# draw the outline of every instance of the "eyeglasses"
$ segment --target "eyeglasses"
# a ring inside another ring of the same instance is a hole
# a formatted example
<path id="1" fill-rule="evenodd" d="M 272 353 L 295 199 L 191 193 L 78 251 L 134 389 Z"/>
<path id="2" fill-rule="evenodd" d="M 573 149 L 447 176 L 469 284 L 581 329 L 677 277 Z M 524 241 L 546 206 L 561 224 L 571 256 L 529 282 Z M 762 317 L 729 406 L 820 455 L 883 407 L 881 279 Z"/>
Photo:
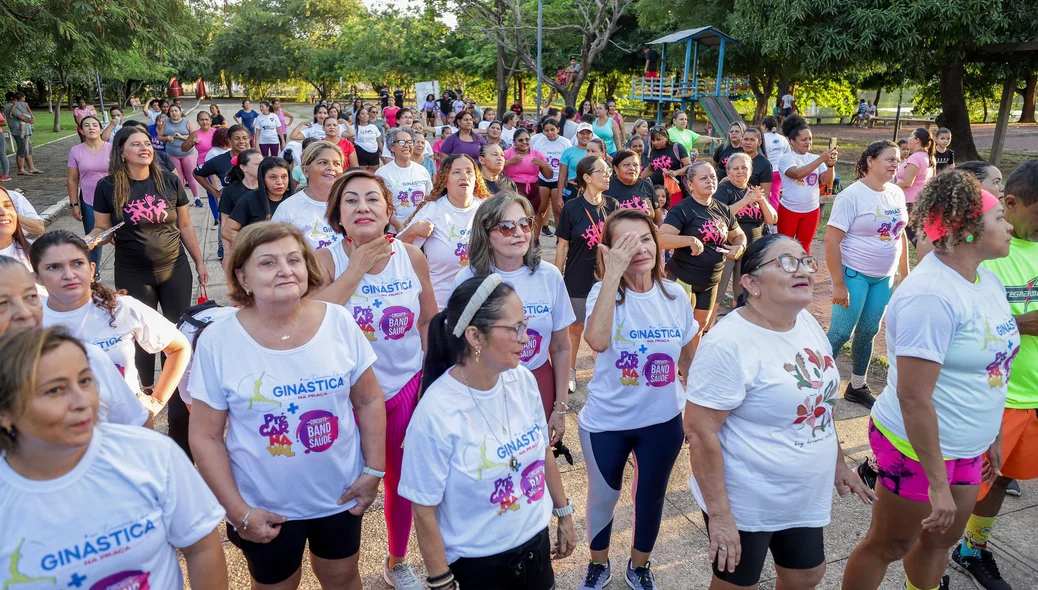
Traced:
<path id="1" fill-rule="evenodd" d="M 517 229 L 521 229 L 525 233 L 531 233 L 534 219 L 531 215 L 517 220 L 502 220 L 489 229 L 499 231 L 503 237 L 510 237 L 514 236 Z"/>
<path id="2" fill-rule="evenodd" d="M 514 330 L 516 342 L 521 342 L 523 336 L 527 334 L 528 326 L 528 321 L 525 320 L 517 325 L 491 325 L 490 328 L 496 328 Z"/>
<path id="3" fill-rule="evenodd" d="M 591 171 L 592 174 L 597 173 L 603 173 L 606 177 L 610 177 L 614 174 L 613 173 L 612 169 L 608 167 L 604 168 L 602 168 L 594 170 Z"/>
<path id="4" fill-rule="evenodd" d="M 415 141 L 411 140 L 398 140 L 394 142 L 392 142 L 396 145 L 402 147 L 409 146 L 413 146 L 415 145 Z"/>
<path id="5" fill-rule="evenodd" d="M 803 265 L 808 272 L 814 274 L 817 270 L 817 259 L 812 256 L 806 256 L 801 259 L 789 254 L 782 254 L 775 258 L 761 264 L 762 267 L 775 261 L 779 262 L 782 269 L 788 273 L 794 273 L 798 270 L 800 265 Z"/>

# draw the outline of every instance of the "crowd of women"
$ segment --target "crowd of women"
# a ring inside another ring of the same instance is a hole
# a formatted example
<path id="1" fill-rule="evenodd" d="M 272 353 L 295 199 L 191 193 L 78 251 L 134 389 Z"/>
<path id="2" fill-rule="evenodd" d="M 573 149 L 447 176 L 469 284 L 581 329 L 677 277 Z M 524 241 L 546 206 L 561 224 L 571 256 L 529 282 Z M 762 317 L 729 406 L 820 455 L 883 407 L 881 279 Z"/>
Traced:
<path id="1" fill-rule="evenodd" d="M 159 129 L 122 119 L 114 133 L 89 113 L 79 121 L 84 140 L 69 153 L 69 194 L 86 236 L 54 230 L 29 243 L 12 192 L 0 189 L 0 561 L 7 564 L 5 587 L 181 587 L 180 549 L 193 587 L 226 588 L 227 572 L 217 525 L 244 555 L 254 588 L 296 588 L 305 551 L 323 588 L 358 588 L 362 517 L 383 487 L 387 539 L 383 575 L 397 589 L 554 589 L 553 560 L 568 558 L 577 544 L 571 496 L 584 507 L 590 558 L 580 589 L 610 584 L 612 528 L 628 459 L 635 461 L 633 543 L 621 575 L 631 589 L 657 589 L 651 563 L 671 474 L 685 440 L 689 443 L 692 493 L 707 524 L 713 589 L 756 587 L 770 551 L 782 588 L 814 588 L 825 574 L 824 527 L 830 523 L 833 487 L 872 506 L 872 525 L 846 565 L 843 588 L 878 588 L 890 563 L 903 559 L 910 590 L 946 588 L 947 553 L 976 579 L 1002 581 L 986 542 L 1010 480 L 1038 477 L 1035 314 L 1026 310 L 1038 269 L 1038 159 L 1020 166 L 1002 187 L 997 169 L 971 162 L 935 175 L 934 141 L 923 128 L 912 133 L 904 163 L 898 145 L 877 140 L 855 162 L 857 180 L 836 197 L 824 252 L 833 276 L 833 324 L 827 334 L 809 312 L 820 262 L 809 252 L 820 216 L 819 184 L 833 184 L 838 148 L 813 155 L 811 128 L 797 115 L 753 129 L 735 123 L 710 163 L 695 148 L 716 142 L 690 131 L 686 113 L 675 113 L 670 129 L 636 122 L 629 137 L 614 104 L 591 106 L 579 124 L 574 108 L 544 115 L 535 132 L 465 107 L 443 114 L 443 138 L 429 148 L 430 118 L 403 106 L 321 104 L 291 131 L 276 100 L 253 112 L 246 100 L 229 128 L 216 107 L 187 122 L 179 105 L 154 105 Z M 201 189 L 209 193 L 225 253 L 223 268 L 233 306 L 190 305 L 195 280 L 209 281 L 188 209 Z M 875 459 L 856 470 L 842 454 L 834 414 L 841 378 L 834 360 L 853 333 L 850 399 L 873 407 L 867 432 Z M 585 401 L 575 423 L 587 473 L 587 490 L 566 490 L 554 455 L 564 448 L 578 350 L 584 343 L 596 354 Z M 875 399 L 865 383 L 873 338 L 885 313 L 890 366 L 884 393 Z M 98 256 L 103 243 L 115 243 L 114 289 L 98 280 Z M 406 557 L 413 528 L 427 575 L 423 585 Z M 557 240 L 554 264 L 540 257 L 550 215 Z M 170 439 L 150 431 L 152 416 L 168 405 Z M 718 320 L 719 298 L 732 280 L 736 309 Z M 909 275 L 907 242 L 915 236 L 921 260 Z M 158 141 L 174 164 L 160 165 Z M 166 356 L 156 378 L 154 353 Z"/>

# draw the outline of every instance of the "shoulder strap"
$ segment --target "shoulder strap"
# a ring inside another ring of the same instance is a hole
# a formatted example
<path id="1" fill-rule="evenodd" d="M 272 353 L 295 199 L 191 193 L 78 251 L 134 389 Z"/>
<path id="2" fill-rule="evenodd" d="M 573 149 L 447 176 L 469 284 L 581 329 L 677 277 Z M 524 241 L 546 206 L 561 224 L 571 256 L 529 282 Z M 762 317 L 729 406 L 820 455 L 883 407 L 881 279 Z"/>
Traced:
<path id="1" fill-rule="evenodd" d="M 200 330 L 207 326 L 212 322 L 204 322 L 194 317 L 199 313 L 220 306 L 214 299 L 189 307 L 181 316 L 176 325 L 179 330 L 184 324 L 189 324 Z"/>

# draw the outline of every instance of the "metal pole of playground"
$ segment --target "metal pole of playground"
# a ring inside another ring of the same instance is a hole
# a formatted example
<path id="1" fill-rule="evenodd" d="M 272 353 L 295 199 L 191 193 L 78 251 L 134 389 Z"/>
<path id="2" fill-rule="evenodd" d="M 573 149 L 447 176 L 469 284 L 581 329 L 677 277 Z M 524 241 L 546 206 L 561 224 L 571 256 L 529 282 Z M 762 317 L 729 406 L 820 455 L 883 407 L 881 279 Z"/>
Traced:
<path id="1" fill-rule="evenodd" d="M 542 56 L 543 26 L 543 0 L 538 0 L 537 9 L 537 85 L 536 89 L 537 99 L 537 121 L 540 118 L 542 110 L 542 85 L 541 81 L 542 73 Z"/>

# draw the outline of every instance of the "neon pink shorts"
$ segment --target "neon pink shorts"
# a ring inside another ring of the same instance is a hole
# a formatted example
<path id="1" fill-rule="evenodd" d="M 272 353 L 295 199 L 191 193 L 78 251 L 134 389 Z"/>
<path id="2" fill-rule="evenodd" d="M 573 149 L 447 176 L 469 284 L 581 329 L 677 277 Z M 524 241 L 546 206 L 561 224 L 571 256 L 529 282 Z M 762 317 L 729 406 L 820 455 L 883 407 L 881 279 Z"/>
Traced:
<path id="1" fill-rule="evenodd" d="M 901 453 L 875 425 L 870 418 L 869 425 L 869 441 L 877 462 L 878 479 L 887 490 L 901 497 L 918 502 L 929 502 L 928 489 L 928 480 L 921 464 Z M 950 460 L 945 461 L 949 485 L 979 485 L 982 479 L 983 454 L 974 458 Z"/>
<path id="2" fill-rule="evenodd" d="M 770 190 L 769 202 L 777 212 L 780 202 L 780 195 L 782 183 L 781 173 L 777 170 L 773 170 L 772 183 Z"/>

